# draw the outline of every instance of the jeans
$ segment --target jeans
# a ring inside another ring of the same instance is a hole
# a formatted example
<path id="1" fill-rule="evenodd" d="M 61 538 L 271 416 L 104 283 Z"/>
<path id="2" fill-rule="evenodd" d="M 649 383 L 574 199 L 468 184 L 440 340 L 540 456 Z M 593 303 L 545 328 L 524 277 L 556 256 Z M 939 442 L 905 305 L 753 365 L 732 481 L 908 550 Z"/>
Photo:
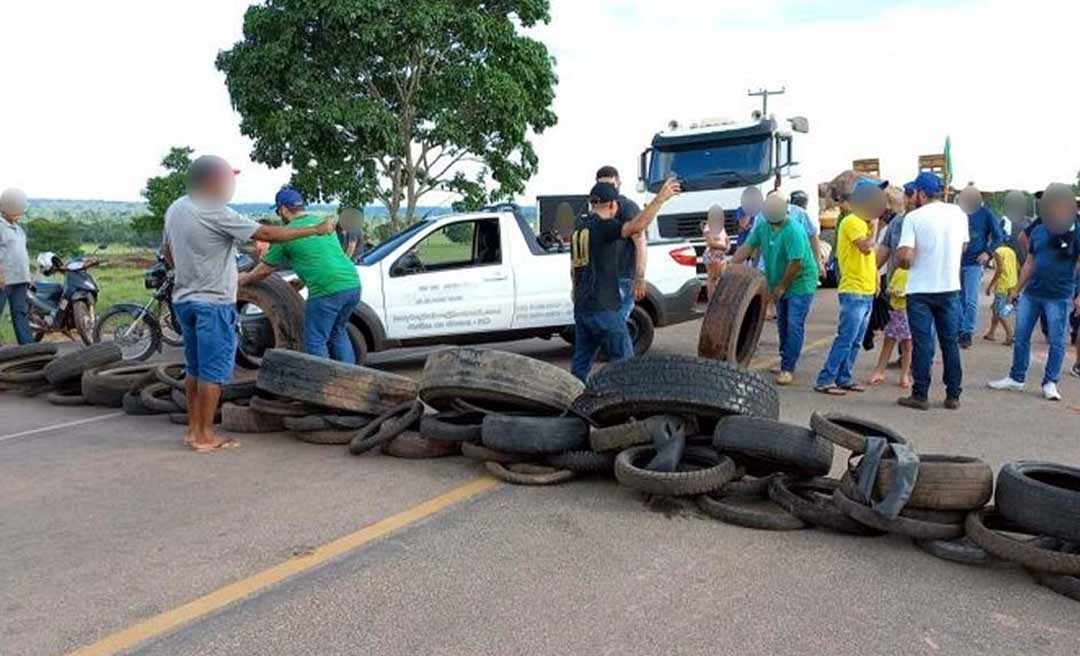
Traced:
<path id="1" fill-rule="evenodd" d="M 626 322 L 623 318 L 621 311 L 575 311 L 575 338 L 571 369 L 574 376 L 584 382 L 587 380 L 595 357 L 600 348 L 604 348 L 611 363 L 628 359 L 634 354 Z"/>
<path id="2" fill-rule="evenodd" d="M 353 288 L 332 294 L 308 299 L 305 312 L 305 345 L 308 354 L 323 358 L 330 357 L 334 360 L 351 364 L 356 363 L 356 356 L 347 331 L 348 323 L 353 311 L 360 302 L 361 292 L 359 288 Z"/>
<path id="3" fill-rule="evenodd" d="M 634 283 L 634 279 L 629 279 L 619 278 L 619 285 L 621 302 L 620 311 L 622 313 L 624 321 L 628 321 L 636 303 L 633 292 Z"/>
<path id="4" fill-rule="evenodd" d="M 962 390 L 962 365 L 959 346 L 959 331 L 962 313 L 960 291 L 952 292 L 924 294 L 908 294 L 907 299 L 907 313 L 913 341 L 913 379 L 912 398 L 927 401 L 931 382 L 931 367 L 934 355 L 934 333 L 942 350 L 944 370 L 943 381 L 946 386 L 947 398 L 959 400 Z"/>
<path id="5" fill-rule="evenodd" d="M 803 346 L 805 334 L 805 323 L 811 307 L 814 293 L 798 295 L 786 295 L 776 302 L 778 333 L 780 346 L 781 364 L 782 371 L 789 372 L 794 372 Z"/>
<path id="6" fill-rule="evenodd" d="M 9 306 L 16 340 L 19 345 L 28 344 L 34 340 L 29 321 L 29 304 L 28 300 L 29 286 L 28 282 L 0 287 L 0 318 L 2 318 L 5 303 Z"/>
<path id="7" fill-rule="evenodd" d="M 1019 382 L 1025 382 L 1030 362 L 1030 346 L 1035 324 L 1041 316 L 1045 317 L 1048 330 L 1049 350 L 1042 384 L 1058 382 L 1065 356 L 1067 331 L 1072 304 L 1069 299 L 1045 299 L 1022 293 L 1017 305 L 1013 357 L 1010 377 Z"/>
<path id="8" fill-rule="evenodd" d="M 971 336 L 976 331 L 978 324 L 979 303 L 981 282 L 984 270 L 980 264 L 961 267 L 961 280 L 963 300 L 963 314 L 959 332 L 964 335 Z"/>
<path id="9" fill-rule="evenodd" d="M 873 295 L 842 293 L 838 295 L 839 305 L 838 328 L 826 362 L 819 374 L 816 383 L 817 388 L 835 385 L 843 387 L 852 384 L 852 372 L 859 353 L 862 340 L 869 324 L 873 303 Z"/>
<path id="10" fill-rule="evenodd" d="M 186 371 L 187 375 L 203 383 L 222 385 L 231 381 L 235 362 L 238 338 L 237 329 L 237 308 L 232 304 L 218 304 L 202 302 L 182 302 L 174 305 L 173 312 L 183 334 Z"/>

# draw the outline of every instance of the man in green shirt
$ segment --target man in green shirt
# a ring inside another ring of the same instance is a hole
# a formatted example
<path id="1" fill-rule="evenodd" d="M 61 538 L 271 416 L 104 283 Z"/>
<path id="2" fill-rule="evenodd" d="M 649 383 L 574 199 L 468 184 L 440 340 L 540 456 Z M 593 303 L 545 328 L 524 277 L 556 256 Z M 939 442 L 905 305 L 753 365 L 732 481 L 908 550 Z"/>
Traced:
<path id="1" fill-rule="evenodd" d="M 307 287 L 309 292 L 305 313 L 305 337 L 306 349 L 309 354 L 348 363 L 356 363 L 356 356 L 347 332 L 349 320 L 361 297 L 360 283 L 356 268 L 345 253 L 338 238 L 332 234 L 308 237 L 285 243 L 275 243 L 269 248 L 256 268 L 241 278 L 241 284 L 250 284 L 268 276 L 287 259 L 291 267 Z M 277 194 L 274 209 L 289 228 L 302 228 L 321 224 L 323 219 L 306 213 L 304 199 L 297 190 L 284 186 Z"/>
<path id="2" fill-rule="evenodd" d="M 781 359 L 776 381 L 778 385 L 789 385 L 793 380 L 793 374 L 802 350 L 805 334 L 805 324 L 818 283 L 818 265 L 805 229 L 799 224 L 788 219 L 788 202 L 784 195 L 774 191 L 766 200 L 763 213 L 766 221 L 758 224 L 734 256 L 733 261 L 737 263 L 761 255 L 765 265 L 765 273 L 772 300 L 776 305 Z"/>

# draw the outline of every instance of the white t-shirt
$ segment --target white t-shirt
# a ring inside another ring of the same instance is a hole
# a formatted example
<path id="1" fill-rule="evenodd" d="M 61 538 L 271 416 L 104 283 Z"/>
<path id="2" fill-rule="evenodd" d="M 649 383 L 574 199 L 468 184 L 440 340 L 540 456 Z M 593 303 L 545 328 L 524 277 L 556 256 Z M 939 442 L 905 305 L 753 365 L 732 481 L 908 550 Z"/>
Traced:
<path id="1" fill-rule="evenodd" d="M 908 213 L 904 219 L 898 248 L 910 247 L 915 249 L 914 262 L 909 272 L 907 287 L 907 294 L 955 292 L 961 290 L 960 271 L 964 248 L 969 239 L 968 216 L 956 205 L 936 201 Z"/>

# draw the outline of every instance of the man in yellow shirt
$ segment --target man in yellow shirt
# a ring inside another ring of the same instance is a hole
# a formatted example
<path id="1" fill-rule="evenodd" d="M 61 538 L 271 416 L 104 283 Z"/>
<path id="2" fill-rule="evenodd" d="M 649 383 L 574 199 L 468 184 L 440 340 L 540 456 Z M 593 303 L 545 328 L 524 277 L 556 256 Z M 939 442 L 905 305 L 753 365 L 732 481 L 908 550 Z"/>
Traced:
<path id="1" fill-rule="evenodd" d="M 837 332 L 825 364 L 817 377 L 815 390 L 825 394 L 841 396 L 849 392 L 862 392 L 866 389 L 853 382 L 853 371 L 863 337 L 868 327 L 878 280 L 875 251 L 878 219 L 887 207 L 883 188 L 887 183 L 864 179 L 856 183 L 850 197 L 853 212 L 843 219 L 836 236 L 836 253 L 840 279 L 838 290 L 839 311 Z"/>
<path id="2" fill-rule="evenodd" d="M 1013 330 L 1009 319 L 1012 313 L 1012 307 L 1009 301 L 1009 296 L 1018 283 L 1018 258 L 1016 253 L 1010 246 L 1002 245 L 994 251 L 995 272 L 986 289 L 986 295 L 994 297 L 992 308 L 992 320 L 988 332 L 983 338 L 988 341 L 996 341 L 996 332 L 999 325 L 1004 329 L 1006 341 L 1003 343 L 1008 346 L 1013 344 Z"/>

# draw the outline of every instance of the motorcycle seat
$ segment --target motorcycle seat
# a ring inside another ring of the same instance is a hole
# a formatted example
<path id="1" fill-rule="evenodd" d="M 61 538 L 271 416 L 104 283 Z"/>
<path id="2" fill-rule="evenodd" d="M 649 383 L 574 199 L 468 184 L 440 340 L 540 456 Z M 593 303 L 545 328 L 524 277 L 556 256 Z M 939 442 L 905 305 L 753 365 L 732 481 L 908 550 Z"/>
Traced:
<path id="1" fill-rule="evenodd" d="M 34 288 L 35 294 L 40 300 L 54 304 L 58 303 L 61 298 L 63 291 L 63 285 L 59 283 L 43 282 L 34 282 Z"/>

